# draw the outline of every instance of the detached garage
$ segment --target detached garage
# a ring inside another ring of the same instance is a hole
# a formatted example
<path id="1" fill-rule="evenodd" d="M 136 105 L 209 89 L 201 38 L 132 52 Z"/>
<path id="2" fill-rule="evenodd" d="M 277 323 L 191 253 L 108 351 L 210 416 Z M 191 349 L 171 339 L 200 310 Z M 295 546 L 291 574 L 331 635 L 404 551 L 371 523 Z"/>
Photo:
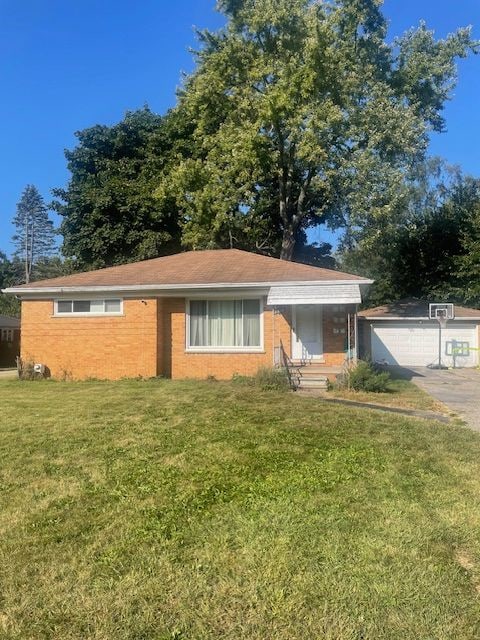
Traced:
<path id="1" fill-rule="evenodd" d="M 438 364 L 439 342 L 439 322 L 429 319 L 429 302 L 409 299 L 359 312 L 359 336 L 360 356 L 390 365 L 407 366 L 433 366 Z M 480 310 L 455 306 L 455 317 L 447 322 L 446 327 L 442 329 L 441 343 L 442 363 L 450 367 L 474 367 L 479 365 Z"/>

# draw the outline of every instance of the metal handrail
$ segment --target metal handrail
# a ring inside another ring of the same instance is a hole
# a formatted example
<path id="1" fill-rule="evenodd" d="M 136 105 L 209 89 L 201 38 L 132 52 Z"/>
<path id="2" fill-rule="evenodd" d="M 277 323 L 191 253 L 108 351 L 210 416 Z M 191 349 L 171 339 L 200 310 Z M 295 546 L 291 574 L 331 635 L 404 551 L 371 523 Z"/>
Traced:
<path id="1" fill-rule="evenodd" d="M 285 350 L 282 342 L 280 339 L 280 352 L 281 356 L 282 364 L 286 371 L 288 382 L 290 387 L 294 390 L 298 387 L 293 380 L 291 373 L 291 368 L 293 364 L 291 360 Z"/>

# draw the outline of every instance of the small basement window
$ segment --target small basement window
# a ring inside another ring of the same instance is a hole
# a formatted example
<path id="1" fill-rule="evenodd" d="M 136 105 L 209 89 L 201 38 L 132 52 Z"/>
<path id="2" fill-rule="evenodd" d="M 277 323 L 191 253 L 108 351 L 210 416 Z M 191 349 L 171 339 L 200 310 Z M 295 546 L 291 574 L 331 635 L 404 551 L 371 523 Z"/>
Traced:
<path id="1" fill-rule="evenodd" d="M 72 316 L 77 315 L 121 315 L 123 312 L 123 301 L 120 299 L 115 299 L 96 299 L 88 300 L 84 299 L 74 300 L 55 300 L 55 315 L 59 316 L 68 315 Z"/>

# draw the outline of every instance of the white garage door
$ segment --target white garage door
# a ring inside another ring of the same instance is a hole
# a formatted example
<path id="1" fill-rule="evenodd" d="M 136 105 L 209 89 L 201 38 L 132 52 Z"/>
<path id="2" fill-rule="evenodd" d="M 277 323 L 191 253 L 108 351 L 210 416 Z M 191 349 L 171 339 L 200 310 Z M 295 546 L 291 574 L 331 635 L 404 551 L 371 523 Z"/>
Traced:
<path id="1" fill-rule="evenodd" d="M 439 336 L 437 323 L 399 322 L 388 321 L 381 323 L 374 323 L 371 328 L 372 354 L 372 360 L 385 362 L 392 365 L 411 366 L 426 366 L 438 363 L 438 354 Z M 476 366 L 478 362 L 477 341 L 477 325 L 451 322 L 442 331 L 442 362 L 448 366 L 467 367 Z"/>

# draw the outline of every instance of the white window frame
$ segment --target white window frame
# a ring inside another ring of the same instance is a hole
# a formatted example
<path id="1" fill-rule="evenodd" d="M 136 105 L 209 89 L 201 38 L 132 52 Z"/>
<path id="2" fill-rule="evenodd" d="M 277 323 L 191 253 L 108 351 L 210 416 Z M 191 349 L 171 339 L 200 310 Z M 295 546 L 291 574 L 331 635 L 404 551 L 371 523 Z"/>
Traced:
<path id="1" fill-rule="evenodd" d="M 1 331 L 1 340 L 2 342 L 13 343 L 14 341 L 14 329 L 12 328 L 2 328 Z"/>
<path id="2" fill-rule="evenodd" d="M 69 297 L 59 298 L 54 300 L 54 317 L 66 318 L 79 317 L 84 317 L 88 318 L 97 317 L 111 317 L 109 316 L 118 317 L 124 315 L 123 298 L 113 297 L 103 297 L 99 298 L 93 297 Z M 97 302 L 101 301 L 105 304 L 106 300 L 120 300 L 120 311 L 116 312 L 71 312 L 58 312 L 58 302 L 64 302 L 91 301 Z"/>
<path id="3" fill-rule="evenodd" d="M 206 296 L 202 297 L 187 299 L 185 317 L 186 322 L 185 331 L 186 338 L 185 351 L 189 353 L 264 353 L 264 302 L 263 297 L 255 296 L 247 296 L 246 295 L 233 297 L 210 297 Z M 227 346 L 223 347 L 203 346 L 190 346 L 190 304 L 191 300 L 196 301 L 216 301 L 220 300 L 224 301 L 243 300 L 259 300 L 260 329 L 260 346 L 251 347 L 245 346 Z"/>

